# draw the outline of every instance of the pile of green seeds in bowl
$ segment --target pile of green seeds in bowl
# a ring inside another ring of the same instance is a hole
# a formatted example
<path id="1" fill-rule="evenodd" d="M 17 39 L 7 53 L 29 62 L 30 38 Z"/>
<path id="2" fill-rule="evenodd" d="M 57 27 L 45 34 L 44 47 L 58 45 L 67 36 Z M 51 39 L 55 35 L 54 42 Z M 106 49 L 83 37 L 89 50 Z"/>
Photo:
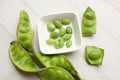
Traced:
<path id="1" fill-rule="evenodd" d="M 71 23 L 70 19 L 66 18 L 62 19 L 61 21 L 59 20 L 54 20 L 54 21 L 47 24 L 47 28 L 50 33 L 49 37 L 46 41 L 46 42 L 48 45 L 52 45 L 57 49 L 64 47 L 65 44 L 67 48 L 70 48 L 72 45 L 72 40 L 71 39 L 73 31 L 71 26 L 69 24 Z M 64 28 L 63 26 L 64 24 Z M 57 30 L 59 31 L 56 31 Z"/>

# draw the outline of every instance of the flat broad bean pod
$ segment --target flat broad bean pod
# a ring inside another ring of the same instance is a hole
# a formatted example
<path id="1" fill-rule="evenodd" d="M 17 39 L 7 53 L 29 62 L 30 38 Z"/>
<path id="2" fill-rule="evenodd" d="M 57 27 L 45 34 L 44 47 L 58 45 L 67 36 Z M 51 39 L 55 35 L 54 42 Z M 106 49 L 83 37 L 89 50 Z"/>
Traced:
<path id="1" fill-rule="evenodd" d="M 42 65 L 48 68 L 49 67 L 55 67 L 53 66 L 64 68 L 65 69 L 72 74 L 72 75 L 75 79 L 76 80 L 82 80 L 75 69 L 67 58 L 68 57 L 66 57 L 63 55 L 48 55 L 50 56 L 46 55 L 41 54 L 43 53 L 38 52 L 36 53 L 35 54 L 36 57 Z"/>
<path id="2" fill-rule="evenodd" d="M 89 7 L 88 7 L 85 12 L 83 16 L 82 23 L 82 36 L 85 37 L 83 36 L 88 36 L 92 35 L 96 33 L 96 16 L 94 10 L 93 10 Z"/>
<path id="3" fill-rule="evenodd" d="M 9 51 L 9 53 L 11 60 L 16 67 L 23 71 L 28 72 L 37 72 L 38 71 L 34 63 L 34 62 L 26 50 L 16 41 L 12 41 L 10 44 Z"/>
<path id="4" fill-rule="evenodd" d="M 29 52 L 34 53 L 33 44 L 34 35 L 34 31 L 31 26 L 28 14 L 23 10 L 21 10 L 20 13 L 20 17 L 17 30 L 17 38 L 20 44 Z"/>
<path id="5" fill-rule="evenodd" d="M 62 68 L 58 67 L 48 67 L 50 68 L 45 68 L 41 69 L 38 73 L 38 77 L 39 76 L 41 80 L 74 80 L 74 79 L 70 73 L 66 70 Z"/>

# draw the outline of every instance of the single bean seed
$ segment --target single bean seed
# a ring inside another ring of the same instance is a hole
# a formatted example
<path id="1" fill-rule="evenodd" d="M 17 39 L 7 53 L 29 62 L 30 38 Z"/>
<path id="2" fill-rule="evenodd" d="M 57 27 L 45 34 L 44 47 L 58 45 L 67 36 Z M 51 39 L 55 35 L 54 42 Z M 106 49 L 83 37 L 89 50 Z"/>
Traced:
<path id="1" fill-rule="evenodd" d="M 58 38 L 59 35 L 58 32 L 53 32 L 51 33 L 50 34 L 50 38 L 54 39 Z"/>
<path id="2" fill-rule="evenodd" d="M 65 34 L 66 35 L 62 38 L 66 41 L 67 40 L 70 40 L 72 36 L 71 34 Z"/>
<path id="3" fill-rule="evenodd" d="M 63 37 L 65 35 L 66 31 L 64 28 L 60 28 L 59 33 L 60 37 Z"/>
<path id="4" fill-rule="evenodd" d="M 48 45 L 52 45 L 54 43 L 54 39 L 50 38 L 46 40 L 46 42 Z"/>
<path id="5" fill-rule="evenodd" d="M 53 22 L 57 29 L 58 27 L 59 29 L 62 28 L 62 24 L 57 20 L 56 20 Z"/>
<path id="6" fill-rule="evenodd" d="M 54 24 L 52 23 L 48 23 L 47 26 L 48 31 L 53 32 L 55 29 L 56 28 Z"/>
<path id="7" fill-rule="evenodd" d="M 66 47 L 69 48 L 72 46 L 72 41 L 70 40 L 69 39 L 66 43 Z"/>
<path id="8" fill-rule="evenodd" d="M 63 26 L 64 25 L 66 25 L 70 24 L 70 19 L 64 18 L 62 21 Z"/>
<path id="9" fill-rule="evenodd" d="M 68 34 L 72 34 L 72 30 L 71 26 L 68 26 L 66 29 L 66 33 Z"/>

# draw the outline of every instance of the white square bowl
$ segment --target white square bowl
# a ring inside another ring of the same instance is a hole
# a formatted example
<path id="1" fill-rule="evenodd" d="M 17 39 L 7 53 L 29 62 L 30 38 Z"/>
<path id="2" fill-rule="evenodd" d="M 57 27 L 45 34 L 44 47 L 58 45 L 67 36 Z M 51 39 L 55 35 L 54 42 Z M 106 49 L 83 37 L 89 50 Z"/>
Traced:
<path id="1" fill-rule="evenodd" d="M 54 14 L 50 15 L 42 16 L 39 18 L 38 27 L 38 35 L 39 45 L 40 51 L 44 54 L 54 54 L 67 53 L 72 52 L 81 48 L 81 43 L 82 39 L 81 32 L 81 28 L 78 18 L 75 14 L 76 13 L 61 13 L 59 14 Z M 71 20 L 71 23 L 69 24 L 72 28 L 73 31 L 71 41 L 72 39 L 72 46 L 69 48 L 66 47 L 66 43 L 63 48 L 55 49 L 53 45 L 51 46 L 47 44 L 46 45 L 46 40 L 49 38 L 50 34 L 50 33 L 47 29 L 47 24 L 54 21 L 55 20 L 62 20 L 63 18 L 67 18 Z"/>

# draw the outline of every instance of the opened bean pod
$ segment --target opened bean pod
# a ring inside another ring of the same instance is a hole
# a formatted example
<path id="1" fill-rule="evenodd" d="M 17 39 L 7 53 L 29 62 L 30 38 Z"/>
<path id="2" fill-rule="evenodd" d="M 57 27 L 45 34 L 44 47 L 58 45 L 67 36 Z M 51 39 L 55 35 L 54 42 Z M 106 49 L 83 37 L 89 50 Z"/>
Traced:
<path id="1" fill-rule="evenodd" d="M 29 52 L 34 53 L 33 44 L 34 35 L 34 31 L 31 26 L 28 14 L 23 10 L 21 10 L 20 13 L 20 17 L 17 30 L 17 38 L 20 44 Z"/>
<path id="2" fill-rule="evenodd" d="M 36 57 L 42 65 L 48 68 L 49 67 L 54 67 L 54 66 L 63 68 L 70 72 L 73 76 L 75 79 L 76 80 L 82 80 L 75 69 L 67 58 L 63 55 L 51 55 L 47 56 L 49 55 L 44 55 L 40 52 L 36 53 L 35 54 Z"/>
<path id="3" fill-rule="evenodd" d="M 98 65 L 102 65 L 102 63 L 104 55 L 104 50 L 95 46 L 86 46 L 85 51 L 86 49 L 86 59 L 89 64 Z"/>
<path id="4" fill-rule="evenodd" d="M 85 12 L 83 16 L 82 23 L 82 36 L 88 36 L 92 35 L 96 33 L 96 16 L 94 10 L 93 10 L 89 7 L 88 7 Z"/>

